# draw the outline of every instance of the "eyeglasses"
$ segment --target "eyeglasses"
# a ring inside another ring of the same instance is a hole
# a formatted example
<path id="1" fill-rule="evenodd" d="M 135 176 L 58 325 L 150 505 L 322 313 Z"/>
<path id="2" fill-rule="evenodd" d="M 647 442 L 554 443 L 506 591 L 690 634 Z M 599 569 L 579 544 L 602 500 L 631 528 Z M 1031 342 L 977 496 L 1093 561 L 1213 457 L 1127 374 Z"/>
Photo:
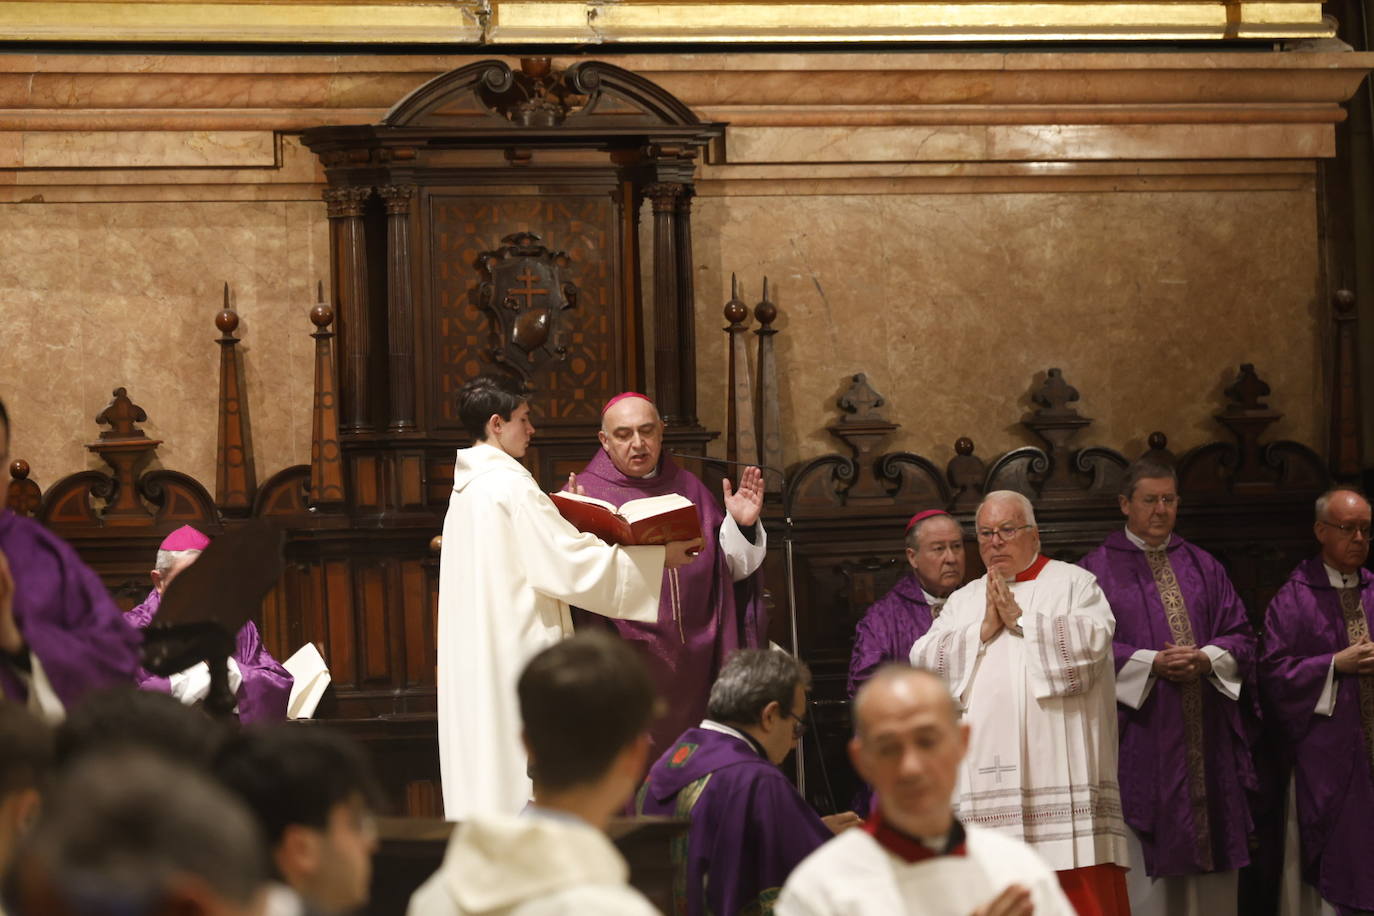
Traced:
<path id="1" fill-rule="evenodd" d="M 789 718 L 793 720 L 793 737 L 800 739 L 807 731 L 807 725 L 801 717 L 789 711 L 781 713 L 784 718 Z"/>
<path id="2" fill-rule="evenodd" d="M 1178 497 L 1174 495 L 1163 495 L 1159 496 L 1145 496 L 1140 498 L 1140 502 L 1148 506 L 1153 506 L 1157 504 L 1168 508 L 1177 505 L 1179 501 Z"/>
<path id="3" fill-rule="evenodd" d="M 1027 524 L 1019 526 L 1006 525 L 996 528 L 976 528 L 976 536 L 978 540 L 984 542 L 991 541 L 995 536 L 999 536 L 1003 542 L 1010 542 L 1016 539 L 1022 531 L 1036 527 L 1032 525 Z"/>
<path id="4" fill-rule="evenodd" d="M 1370 540 L 1371 536 L 1371 524 L 1365 524 L 1361 525 L 1353 524 L 1337 524 L 1329 522 L 1323 520 L 1319 523 L 1334 528 L 1341 532 L 1342 536 L 1346 538 L 1353 538 L 1357 535 L 1363 536 L 1364 540 Z"/>

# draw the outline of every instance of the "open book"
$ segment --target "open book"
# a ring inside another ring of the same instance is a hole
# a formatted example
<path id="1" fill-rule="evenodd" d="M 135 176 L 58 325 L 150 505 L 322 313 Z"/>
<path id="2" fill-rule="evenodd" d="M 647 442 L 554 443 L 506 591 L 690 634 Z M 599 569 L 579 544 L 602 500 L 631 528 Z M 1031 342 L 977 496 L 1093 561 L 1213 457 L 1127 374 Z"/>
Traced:
<path id="1" fill-rule="evenodd" d="M 700 520 L 696 506 L 689 500 L 677 493 L 631 500 L 617 508 L 605 501 L 560 490 L 549 495 L 564 518 L 581 531 L 593 534 L 610 544 L 631 546 L 664 544 L 670 541 L 691 540 L 702 536 Z"/>

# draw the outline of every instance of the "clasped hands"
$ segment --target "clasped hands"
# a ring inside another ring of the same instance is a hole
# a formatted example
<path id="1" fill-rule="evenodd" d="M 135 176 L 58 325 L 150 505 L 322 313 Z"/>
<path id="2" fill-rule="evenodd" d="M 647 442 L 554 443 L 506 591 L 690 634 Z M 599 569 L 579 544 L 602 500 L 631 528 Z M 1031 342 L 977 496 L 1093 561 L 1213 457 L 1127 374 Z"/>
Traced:
<path id="1" fill-rule="evenodd" d="M 986 577 L 986 610 L 980 633 L 981 641 L 985 643 L 990 641 L 1004 628 L 1019 637 L 1023 632 L 1019 622 L 1022 612 L 1005 580 L 997 569 L 990 569 Z"/>
<path id="2" fill-rule="evenodd" d="M 1333 655 L 1333 661 L 1336 671 L 1343 674 L 1374 675 L 1374 644 L 1367 636 Z"/>
<path id="3" fill-rule="evenodd" d="M 1178 646 L 1167 641 L 1164 648 L 1156 653 L 1152 666 L 1152 671 L 1156 676 L 1175 682 L 1186 682 L 1196 680 L 1212 672 L 1212 664 L 1210 656 L 1193 646 Z"/>

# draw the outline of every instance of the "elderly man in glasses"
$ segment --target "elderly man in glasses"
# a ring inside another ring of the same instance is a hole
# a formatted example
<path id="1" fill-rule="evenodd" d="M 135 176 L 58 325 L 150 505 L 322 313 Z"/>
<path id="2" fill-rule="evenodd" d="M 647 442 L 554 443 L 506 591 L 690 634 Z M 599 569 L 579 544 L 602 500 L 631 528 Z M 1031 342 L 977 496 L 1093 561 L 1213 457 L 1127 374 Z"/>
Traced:
<path id="1" fill-rule="evenodd" d="M 637 814 L 691 818 L 687 849 L 674 852 L 675 879 L 673 913 L 697 916 L 771 912 L 782 885 L 796 865 L 834 834 L 862 822 L 852 811 L 820 819 L 779 768 L 802 734 L 810 676 L 805 664 L 781 650 L 739 650 L 726 662 L 710 691 L 705 721 L 685 731 L 651 769 L 635 800 Z"/>
<path id="2" fill-rule="evenodd" d="M 1128 854 L 1117 779 L 1118 744 L 1112 640 L 1115 624 L 1110 606 L 1091 572 L 1042 556 L 1033 507 L 1020 492 L 998 491 L 988 494 L 975 515 L 975 531 L 987 574 L 953 593 L 932 628 L 911 650 L 911 664 L 940 673 L 961 703 L 972 737 L 958 777 L 958 816 L 964 823 L 995 829 L 1030 845 L 1057 873 L 1061 885 L 1078 912 L 1129 915 L 1124 875 Z"/>
<path id="3" fill-rule="evenodd" d="M 1248 738 L 1253 731 L 1254 689 L 1250 681 L 1257 644 L 1244 606 L 1219 561 L 1174 533 L 1179 503 L 1176 473 L 1167 465 L 1144 458 L 1128 468 L 1118 498 L 1126 524 L 1080 562 L 1095 575 L 1115 614 L 1116 695 L 1120 714 L 1120 779 L 1125 821 L 1132 829 L 1132 861 L 1128 885 L 1134 916 L 1233 913 L 1237 908 L 1238 870 L 1250 861 L 1247 839 L 1252 827 L 1247 792 L 1258 788 Z"/>
<path id="4" fill-rule="evenodd" d="M 1300 835 L 1300 864 L 1305 896 L 1315 893 L 1342 913 L 1374 912 L 1374 870 L 1368 867 L 1368 852 L 1374 848 L 1374 645 L 1370 639 L 1374 576 L 1364 566 L 1370 551 L 1371 511 L 1369 500 L 1351 489 L 1336 489 L 1317 498 L 1315 530 L 1322 552 L 1299 565 L 1268 605 L 1259 671 L 1267 719 L 1280 728 L 1293 754 L 1296 816 Z"/>

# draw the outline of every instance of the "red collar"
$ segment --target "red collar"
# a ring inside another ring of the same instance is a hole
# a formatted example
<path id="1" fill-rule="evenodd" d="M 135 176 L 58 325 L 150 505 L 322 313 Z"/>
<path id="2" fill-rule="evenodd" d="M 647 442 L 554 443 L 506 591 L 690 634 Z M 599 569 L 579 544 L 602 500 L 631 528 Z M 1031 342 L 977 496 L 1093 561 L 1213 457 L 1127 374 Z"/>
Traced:
<path id="1" fill-rule="evenodd" d="M 1038 555 L 1036 559 L 1028 568 L 1017 574 L 1014 578 L 1014 582 L 1024 582 L 1034 580 L 1048 563 L 1051 559 L 1044 555 Z"/>
<path id="2" fill-rule="evenodd" d="M 934 851 L 918 840 L 885 823 L 876 804 L 872 813 L 863 827 L 882 847 L 908 864 L 913 864 L 943 855 L 962 856 L 966 855 L 964 830 L 957 818 L 951 820 L 951 828 L 945 849 L 940 852 Z"/>

